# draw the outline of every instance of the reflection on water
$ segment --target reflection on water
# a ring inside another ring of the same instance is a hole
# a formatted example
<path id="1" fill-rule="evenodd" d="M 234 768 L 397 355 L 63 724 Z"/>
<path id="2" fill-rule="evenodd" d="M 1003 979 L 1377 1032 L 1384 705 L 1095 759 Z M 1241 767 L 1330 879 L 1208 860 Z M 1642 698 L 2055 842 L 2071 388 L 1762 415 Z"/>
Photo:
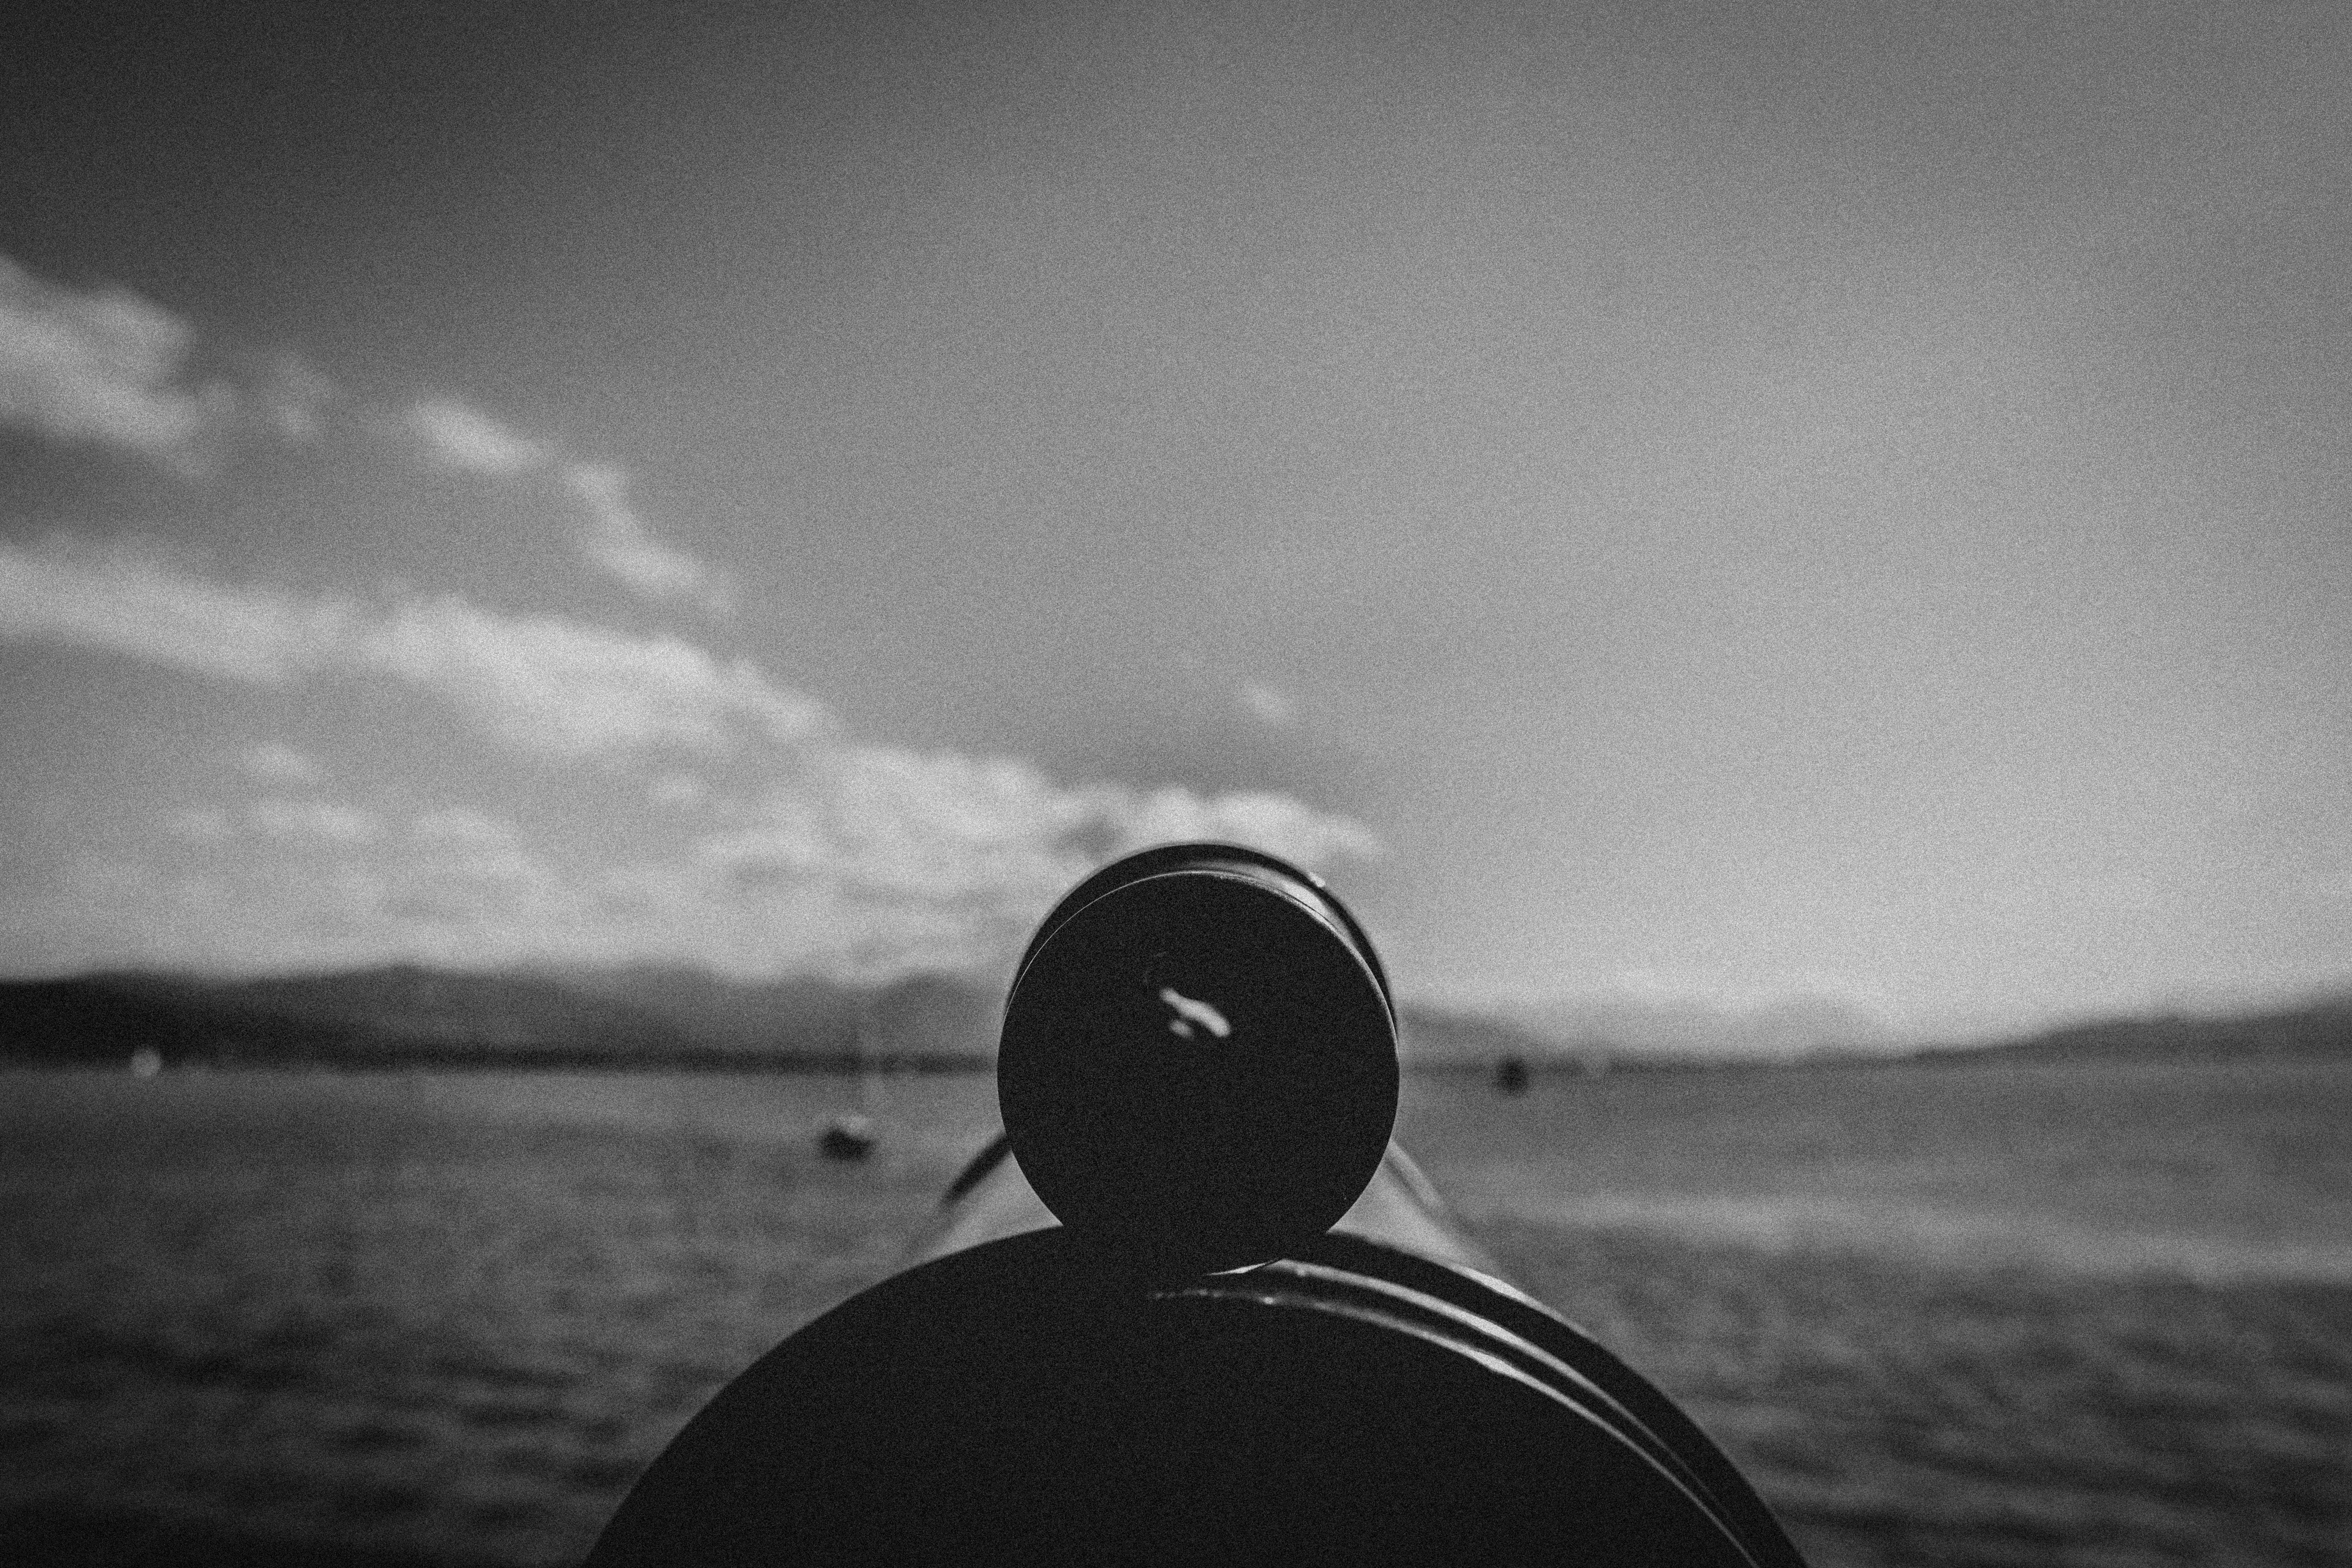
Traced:
<path id="1" fill-rule="evenodd" d="M 1858 1250 L 1928 1267 L 1984 1268 L 2011 1266 L 2096 1276 L 2164 1274 L 2214 1283 L 2294 1280 L 2352 1285 L 2352 1236 L 2266 1239 L 2230 1237 L 2164 1227 L 2118 1228 L 2061 1215 L 2023 1216 L 1994 1210 L 1942 1206 L 1934 1200 L 1837 1194 L 1752 1196 L 1612 1194 L 1581 1200 L 1568 1213 L 1580 1227 L 1660 1232 L 1699 1243 L 1783 1251 Z M 1493 1213 L 1539 1221 L 1562 1217 L 1559 1205 L 1538 1198 L 1496 1205 Z"/>
<path id="2" fill-rule="evenodd" d="M 232 1562 L 274 1544 L 387 1552 L 386 1561 L 548 1563 L 576 1558 L 637 1469 L 718 1385 L 795 1325 L 889 1269 L 957 1165 L 994 1127 L 986 1079 L 903 1080 L 870 1162 L 824 1161 L 814 1136 L 846 1092 L 821 1079 L 597 1076 L 0 1076 L 0 1556 L 32 1562 L 78 1541 L 90 1562 L 144 1524 L 164 1562 L 195 1540 Z M 1402 1134 L 1513 1271 L 1658 1379 L 1727 1443 L 1821 1562 L 2343 1562 L 2352 1526 L 2340 1484 L 2352 1442 L 2352 1069 L 2307 1065 L 2249 1074 L 2189 1068 L 1833 1070 L 1549 1079 L 1507 1099 L 1471 1078 L 1411 1083 Z"/>

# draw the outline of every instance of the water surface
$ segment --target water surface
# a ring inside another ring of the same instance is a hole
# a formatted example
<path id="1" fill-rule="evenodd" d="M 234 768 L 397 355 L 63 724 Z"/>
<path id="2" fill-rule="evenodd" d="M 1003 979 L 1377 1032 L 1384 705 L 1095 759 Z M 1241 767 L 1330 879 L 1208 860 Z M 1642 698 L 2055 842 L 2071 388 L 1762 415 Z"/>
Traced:
<path id="1" fill-rule="evenodd" d="M 551 1563 L 575 1560 L 636 1471 L 718 1386 L 796 1325 L 890 1269 L 952 1173 L 995 1127 L 986 1078 L 901 1079 L 884 1094 L 882 1153 L 863 1166 L 819 1159 L 812 1134 L 848 1086 L 793 1077 L 13 1073 L 0 1079 L 0 1545 L 19 1560 L 219 1561 Z M 1400 1132 L 1515 1275 L 1647 1371 L 1718 1435 L 1820 1563 L 2352 1563 L 2352 1068 L 2308 1063 L 2248 1067 L 1839 1068 L 1549 1079 L 1510 1099 L 1469 1078 L 1411 1079 Z"/>

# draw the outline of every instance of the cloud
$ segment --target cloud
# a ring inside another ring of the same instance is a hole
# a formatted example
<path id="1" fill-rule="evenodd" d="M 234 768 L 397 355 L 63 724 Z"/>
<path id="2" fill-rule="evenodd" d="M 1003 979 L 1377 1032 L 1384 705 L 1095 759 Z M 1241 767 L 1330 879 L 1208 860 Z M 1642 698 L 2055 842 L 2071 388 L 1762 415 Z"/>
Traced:
<path id="1" fill-rule="evenodd" d="M 446 595 L 362 601 L 215 583 L 158 560 L 0 544 L 0 637 L 89 648 L 253 686 L 329 680 L 383 682 L 438 698 L 456 717 L 511 747 L 562 760 L 648 761 L 643 817 L 619 837 L 631 847 L 565 844 L 559 861 L 534 857 L 512 825 L 455 804 L 415 816 L 396 835 L 371 811 L 296 794 L 320 776 L 315 761 L 278 742 L 250 747 L 240 759 L 247 773 L 280 788 L 228 816 L 198 811 L 171 824 L 180 857 L 209 854 L 218 862 L 156 909 L 110 882 L 89 884 L 64 932 L 117 931 L 88 957 L 106 963 L 174 942 L 170 960 L 271 966 L 298 962 L 661 961 L 695 963 L 746 975 L 813 971 L 872 979 L 928 966 L 982 972 L 1007 961 L 1055 898 L 1103 860 L 1159 842 L 1203 839 L 1244 842 L 1313 868 L 1380 852 L 1367 826 L 1283 794 L 1059 780 L 1023 759 L 918 750 L 850 738 L 823 704 L 677 637 L 633 635 L 560 616 L 513 616 Z M 770 781 L 755 798 L 719 791 L 667 753 L 737 753 L 732 768 Z M 257 858 L 223 842 L 233 826 L 302 853 Z M 26 910 L 7 906 L 0 922 L 40 934 Z"/>
<path id="2" fill-rule="evenodd" d="M 1296 720 L 1296 705 L 1287 695 L 1265 684 L 1252 682 L 1240 687 L 1236 695 L 1242 706 L 1263 724 L 1276 729 L 1288 728 Z"/>
<path id="3" fill-rule="evenodd" d="M 455 399 L 435 398 L 418 401 L 406 411 L 406 424 L 434 466 L 449 471 L 497 476 L 541 470 L 551 459 L 546 447 L 521 437 L 490 417 Z"/>
<path id="4" fill-rule="evenodd" d="M 324 777 L 323 770 L 318 763 L 298 750 L 279 742 L 265 742 L 247 748 L 239 758 L 239 765 L 249 776 L 266 783 L 298 785 L 317 784 Z"/>
<path id="5" fill-rule="evenodd" d="M 1251 791 L 1208 796 L 1177 785 L 1144 790 L 1116 783 L 1062 785 L 1025 761 L 854 743 L 836 750 L 818 775 L 817 817 L 840 865 L 851 867 L 866 884 L 917 897 L 955 899 L 983 889 L 1050 889 L 1055 893 L 1090 866 L 1153 843 L 1206 840 L 1240 841 L 1311 866 L 1349 855 L 1373 855 L 1379 847 L 1368 829 L 1283 795 Z"/>
<path id="6" fill-rule="evenodd" d="M 281 684 L 330 665 L 354 636 L 359 611 L 351 602 L 334 596 L 308 599 L 267 587 L 226 587 L 206 582 L 161 561 L 120 552 L 92 559 L 62 548 L 37 550 L 0 541 L 0 637 L 109 651 L 137 659 L 253 683 Z"/>
<path id="7" fill-rule="evenodd" d="M 1380 853 L 1380 843 L 1365 826 L 1286 796 L 1245 791 L 1211 796 L 1176 786 L 1142 790 L 1120 784 L 1062 784 L 1024 761 L 848 743 L 813 758 L 796 783 L 769 794 L 751 824 L 701 837 L 691 850 L 706 900 L 749 900 L 780 915 L 815 963 L 840 971 L 874 973 L 920 962 L 945 968 L 980 968 L 1010 957 L 1058 896 L 1103 861 L 1160 842 L 1212 840 L 1248 844 L 1313 868 Z"/>
<path id="8" fill-rule="evenodd" d="M 1145 793 L 1113 788 L 1102 820 L 1119 834 L 1120 853 L 1155 843 L 1188 840 L 1219 840 L 1244 843 L 1313 868 L 1340 858 L 1371 858 L 1382 851 L 1379 839 L 1367 826 L 1349 818 L 1323 812 L 1291 796 L 1269 792 L 1245 791 L 1207 796 L 1172 786 Z"/>
<path id="9" fill-rule="evenodd" d="M 330 382 L 293 356 L 212 355 L 219 363 L 199 381 L 191 371 L 194 334 L 188 322 L 137 293 L 117 288 L 78 289 L 37 279 L 6 257 L 0 257 L 0 422 L 59 441 L 93 443 L 135 453 L 190 474 L 205 468 L 207 446 L 232 429 L 262 429 L 295 444 L 315 441 L 322 432 L 321 410 L 338 395 Z"/>
<path id="10" fill-rule="evenodd" d="M 464 808 L 451 808 L 416 824 L 417 836 L 428 845 L 425 856 L 394 862 L 361 894 L 358 917 L 390 923 L 411 938 L 457 942 L 457 963 L 479 963 L 485 943 L 497 957 L 549 959 L 576 956 L 577 931 L 590 905 L 554 868 L 521 846 L 509 826 Z"/>
<path id="11" fill-rule="evenodd" d="M 219 395 L 176 385 L 191 334 L 185 322 L 136 294 L 117 288 L 81 291 L 38 280 L 5 257 L 0 257 L 0 420 L 60 440 L 99 442 L 163 459 L 186 458 L 208 423 L 217 416 Z"/>
<path id="12" fill-rule="evenodd" d="M 747 660 L 724 661 L 675 637 L 625 634 L 561 616 L 518 617 L 483 609 L 457 595 L 409 596 L 374 606 L 333 595 L 308 599 L 273 587 L 219 585 L 161 562 L 121 553 L 89 558 L 58 548 L 37 550 L 0 542 L 0 637 L 95 649 L 231 680 L 274 685 L 331 674 L 384 677 L 446 700 L 489 734 L 519 749 L 579 758 L 663 746 L 721 752 L 749 742 L 792 743 L 829 727 L 832 717 L 819 701 L 775 685 Z"/>
<path id="13" fill-rule="evenodd" d="M 510 958 L 574 957 L 577 951 L 547 952 L 543 942 L 516 942 L 512 934 L 547 924 L 544 916 L 565 889 L 547 883 L 545 867 L 517 851 L 497 863 L 476 862 L 410 873 L 373 889 L 364 912 L 420 929 L 448 942 L 441 952 L 425 954 L 441 962 L 469 965 L 480 960 L 487 937 L 488 951 Z"/>
<path id="14" fill-rule="evenodd" d="M 929 968 L 999 976 L 1052 902 L 1106 858 L 1174 837 L 1239 839 L 1316 867 L 1377 848 L 1361 826 L 1280 797 L 1057 783 L 1024 762 L 859 744 L 828 744 L 799 761 L 793 782 L 744 810 L 745 826 L 614 856 L 578 842 L 535 853 L 513 825 L 461 805 L 438 807 L 390 836 L 372 813 L 310 798 L 255 801 L 241 821 L 296 854 L 265 856 L 219 842 L 228 828 L 217 812 L 194 814 L 173 874 L 117 858 L 79 867 L 61 894 L 71 930 L 112 931 L 110 944 L 81 961 L 120 961 L 127 951 L 152 962 L 247 969 L 409 959 L 465 966 L 516 963 L 686 963 L 746 977 L 812 973 L 875 981 Z M 34 924 L 26 900 L 0 899 L 0 931 Z"/>
<path id="15" fill-rule="evenodd" d="M 432 465 L 441 470 L 490 477 L 551 473 L 583 512 L 573 538 L 574 548 L 589 564 L 646 599 L 695 604 L 719 616 L 731 613 L 734 585 L 728 574 L 657 537 L 628 501 L 628 476 L 615 465 L 568 459 L 551 446 L 525 437 L 488 415 L 458 400 L 440 397 L 421 400 L 409 406 L 404 420 Z"/>
<path id="16" fill-rule="evenodd" d="M 305 446 L 316 443 L 325 433 L 323 411 L 341 395 L 331 382 L 293 354 L 280 353 L 268 362 L 250 397 L 256 411 L 285 442 Z"/>
<path id="17" fill-rule="evenodd" d="M 656 540 L 627 502 L 625 476 L 618 469 L 605 465 L 571 464 L 564 470 L 565 482 L 587 508 L 592 521 L 578 538 L 579 550 L 591 563 L 643 597 L 696 603 L 719 616 L 731 612 L 734 588 L 726 575 L 688 553 Z"/>
<path id="18" fill-rule="evenodd" d="M 482 609 L 456 595 L 404 601 L 354 639 L 346 662 L 436 693 L 458 706 L 485 729 L 520 748 L 577 757 L 667 745 L 722 752 L 748 738 L 786 743 L 828 726 L 831 716 L 816 700 L 775 686 L 747 661 L 724 662 L 676 637 L 625 634 L 560 616 L 514 617 Z"/>

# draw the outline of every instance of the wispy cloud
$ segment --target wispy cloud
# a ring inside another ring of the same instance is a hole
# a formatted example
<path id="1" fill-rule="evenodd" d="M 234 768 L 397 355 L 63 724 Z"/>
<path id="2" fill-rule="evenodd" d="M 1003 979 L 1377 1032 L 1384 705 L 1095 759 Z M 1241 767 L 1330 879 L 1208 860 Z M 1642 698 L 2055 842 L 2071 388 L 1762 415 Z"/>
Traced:
<path id="1" fill-rule="evenodd" d="M 696 603 L 719 616 L 731 612 L 734 590 L 727 575 L 691 555 L 656 540 L 628 503 L 626 476 L 607 465 L 571 464 L 564 470 L 564 481 L 586 507 L 591 521 L 577 542 L 583 555 L 601 571 L 644 597 Z"/>
<path id="2" fill-rule="evenodd" d="M 593 906 L 542 858 L 514 844 L 453 846 L 436 855 L 398 868 L 361 889 L 352 916 L 381 939 L 397 932 L 394 942 L 435 961 L 478 963 L 486 948 L 499 959 L 553 959 L 608 955 L 582 942 Z"/>
<path id="3" fill-rule="evenodd" d="M 330 382 L 291 355 L 226 357 L 226 363 L 200 379 L 190 372 L 195 335 L 188 321 L 135 292 L 121 288 L 76 289 L 38 279 L 5 256 L 0 256 L 0 421 L 58 441 L 91 443 L 131 452 L 191 474 L 205 468 L 209 445 L 232 428 L 259 428 L 295 444 L 315 440 L 321 432 L 321 412 L 337 395 Z"/>
<path id="4" fill-rule="evenodd" d="M 334 595 L 308 598 L 268 586 L 218 584 L 158 561 L 118 553 L 91 558 L 60 548 L 38 550 L 0 542 L 0 637 L 89 648 L 233 680 L 275 685 L 327 674 L 383 676 L 442 697 L 489 734 L 525 750 L 578 758 L 661 746 L 722 751 L 749 740 L 791 742 L 827 727 L 832 720 L 821 702 L 775 684 L 746 660 L 724 661 L 679 638 L 626 634 L 562 616 L 511 617 L 454 596 L 411 596 L 373 605 Z"/>
<path id="5" fill-rule="evenodd" d="M 432 398 L 417 401 L 406 412 L 405 422 L 431 465 L 451 471 L 488 475 L 509 475 L 541 470 L 550 463 L 550 454 L 543 446 L 525 438 L 491 417 L 456 399 Z"/>
<path id="6" fill-rule="evenodd" d="M 189 473 L 203 472 L 218 437 L 235 428 L 263 429 L 289 443 L 310 444 L 324 434 L 323 413 L 339 395 L 329 380 L 292 356 L 226 355 L 227 367 L 199 377 L 190 373 L 195 335 L 188 321 L 135 292 L 117 288 L 78 289 L 37 278 L 0 255 L 0 422 L 58 441 L 92 443 L 135 453 Z M 488 479 L 535 476 L 560 488 L 576 510 L 572 545 L 585 563 L 646 599 L 689 604 L 723 616 L 733 607 L 730 575 L 659 536 L 630 501 L 628 476 L 614 464 L 582 460 L 456 397 L 432 396 L 411 403 L 396 418 L 425 463 L 435 469 Z"/>
<path id="7" fill-rule="evenodd" d="M 680 637 L 632 635 L 567 617 L 509 616 L 452 595 L 357 599 L 216 583 L 157 559 L 0 545 L 0 637 L 85 648 L 253 686 L 382 680 L 438 697 L 454 717 L 510 746 L 552 759 L 648 763 L 628 850 L 531 845 L 515 825 L 456 804 L 410 817 L 400 833 L 367 805 L 317 797 L 322 769 L 282 742 L 252 746 L 238 761 L 268 792 L 234 807 L 197 806 L 165 823 L 166 859 L 143 868 L 121 858 L 63 896 L 80 900 L 60 930 L 121 932 L 117 947 L 174 962 L 238 965 L 417 957 L 435 962 L 662 959 L 754 974 L 811 970 L 870 977 L 921 967 L 982 969 L 1005 961 L 1056 896 L 1106 858 L 1160 841 L 1213 838 L 1252 844 L 1313 867 L 1379 851 L 1363 825 L 1284 795 L 1056 779 L 1020 758 L 915 750 L 851 738 L 823 704 Z M 717 775 L 770 780 L 753 797 L 679 770 L 679 753 L 739 753 Z M 45 942 L 23 911 L 0 900 L 0 920 Z"/>
<path id="8" fill-rule="evenodd" d="M 1019 762 L 844 743 L 802 760 L 796 779 L 748 809 L 746 825 L 688 837 L 672 848 L 608 857 L 534 847 L 516 825 L 457 805 L 429 812 L 395 836 L 365 809 L 310 799 L 254 802 L 233 820 L 214 810 L 187 814 L 174 873 L 121 854 L 71 879 L 71 929 L 120 931 L 119 947 L 142 943 L 148 961 L 245 969 L 411 958 L 443 963 L 684 962 L 744 976 L 806 973 L 873 980 L 928 968 L 1000 973 L 1055 897 L 1108 857 L 1171 838 L 1238 839 L 1316 867 L 1377 848 L 1361 826 L 1283 797 L 1061 784 Z M 0 929 L 24 912 L 0 900 Z"/>
<path id="9" fill-rule="evenodd" d="M 1238 689 L 1236 696 L 1242 707 L 1265 726 L 1277 729 L 1287 728 L 1296 721 L 1296 705 L 1290 697 L 1276 689 L 1260 682 L 1249 682 Z"/>
<path id="10" fill-rule="evenodd" d="M 285 441 L 301 447 L 318 442 L 326 432 L 325 411 L 341 398 L 342 393 L 325 376 L 291 353 L 278 353 L 265 363 L 248 397 L 256 413 Z"/>
<path id="11" fill-rule="evenodd" d="M 1281 795 L 1244 791 L 1211 795 L 1173 785 L 1150 790 L 1118 783 L 1062 784 L 1024 761 L 849 742 L 813 758 L 795 782 L 769 793 L 746 824 L 700 837 L 691 848 L 692 894 L 707 909 L 751 904 L 762 916 L 751 929 L 796 925 L 830 967 L 856 972 L 904 964 L 910 945 L 937 966 L 975 968 L 1009 956 L 1053 901 L 1076 879 L 1105 860 L 1158 842 L 1212 840 L 1246 843 L 1314 868 L 1379 853 L 1380 843 L 1364 825 Z"/>
<path id="12" fill-rule="evenodd" d="M 331 665 L 359 632 L 357 606 L 340 597 L 305 598 L 268 587 L 217 585 L 158 561 L 122 552 L 96 556 L 61 547 L 38 550 L 0 542 L 0 637 L 100 649 L 141 660 L 243 681 L 278 685 Z"/>
<path id="13" fill-rule="evenodd" d="M 226 394 L 189 388 L 178 383 L 191 333 L 185 322 L 137 294 L 118 288 L 81 291 L 37 279 L 11 260 L 0 256 L 0 419 L 59 440 L 100 442 L 161 459 L 185 459 Z"/>
<path id="14" fill-rule="evenodd" d="M 659 539 L 629 500 L 627 474 L 614 464 L 577 460 L 547 443 L 526 437 L 494 417 L 456 398 L 436 397 L 421 400 L 409 406 L 404 420 L 428 463 L 441 470 L 494 478 L 537 474 L 554 479 L 580 510 L 572 545 L 585 562 L 645 599 L 695 604 L 720 616 L 731 612 L 734 589 L 730 575 L 689 552 Z"/>
<path id="15" fill-rule="evenodd" d="M 748 739 L 781 742 L 798 741 L 830 725 L 830 715 L 817 700 L 776 685 L 747 660 L 724 661 L 677 637 L 633 635 L 561 616 L 517 617 L 484 609 L 457 595 L 404 601 L 354 638 L 345 657 L 352 667 L 383 673 L 446 698 L 490 732 L 526 749 L 577 757 L 667 745 L 722 752 Z"/>

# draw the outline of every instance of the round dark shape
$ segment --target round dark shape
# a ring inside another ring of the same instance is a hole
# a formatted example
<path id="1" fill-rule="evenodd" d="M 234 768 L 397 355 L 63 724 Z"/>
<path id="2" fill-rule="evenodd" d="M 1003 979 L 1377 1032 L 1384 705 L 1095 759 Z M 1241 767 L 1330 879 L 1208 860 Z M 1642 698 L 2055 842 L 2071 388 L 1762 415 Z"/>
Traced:
<path id="1" fill-rule="evenodd" d="M 1264 879 L 1315 909 L 1319 916 L 1340 931 L 1372 974 L 1390 1010 L 1394 1011 L 1388 980 L 1379 955 L 1360 923 L 1320 878 L 1276 857 L 1240 845 L 1205 841 L 1168 844 L 1139 851 L 1105 866 L 1080 882 L 1055 905 L 1031 938 L 1015 970 L 1016 980 L 1044 943 L 1066 920 L 1105 893 L 1145 878 L 1176 871 L 1214 869 Z"/>
<path id="2" fill-rule="evenodd" d="M 1334 900 L 1281 863 L 1221 862 L 1202 856 L 1110 886 L 1073 910 L 1068 900 L 1041 933 L 1009 996 L 998 1069 L 999 1100 L 1011 1144 L 1037 1195 L 1081 1242 L 1158 1270 L 1181 1271 L 1238 1267 L 1285 1256 L 1326 1232 L 1363 1192 L 1386 1148 L 1395 1116 L 1399 1083 L 1393 1021 L 1384 989 Z"/>

